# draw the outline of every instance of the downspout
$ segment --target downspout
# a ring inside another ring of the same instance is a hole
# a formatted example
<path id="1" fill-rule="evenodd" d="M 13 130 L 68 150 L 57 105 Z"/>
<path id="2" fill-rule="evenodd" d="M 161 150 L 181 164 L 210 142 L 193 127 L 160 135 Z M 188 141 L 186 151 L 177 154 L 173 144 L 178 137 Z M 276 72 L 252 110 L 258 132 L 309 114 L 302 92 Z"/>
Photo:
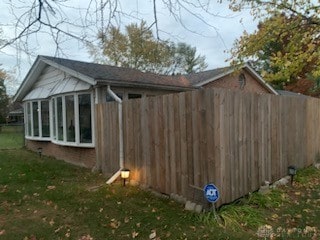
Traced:
<path id="1" fill-rule="evenodd" d="M 109 184 L 111 184 L 120 176 L 121 172 L 121 171 L 124 167 L 124 159 L 123 140 L 123 126 L 122 107 L 122 101 L 111 89 L 109 84 L 107 88 L 107 92 L 118 104 L 118 110 L 119 128 L 119 169 L 113 176 L 108 179 L 106 183 Z"/>

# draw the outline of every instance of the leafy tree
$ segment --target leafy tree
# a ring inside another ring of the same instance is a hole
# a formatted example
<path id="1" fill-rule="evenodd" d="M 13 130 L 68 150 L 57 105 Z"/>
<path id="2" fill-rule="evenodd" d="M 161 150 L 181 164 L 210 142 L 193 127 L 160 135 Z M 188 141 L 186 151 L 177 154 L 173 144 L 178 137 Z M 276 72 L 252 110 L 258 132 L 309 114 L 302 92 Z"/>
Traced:
<path id="1" fill-rule="evenodd" d="M 205 56 L 197 55 L 196 54 L 196 47 L 192 47 L 186 43 L 180 42 L 176 45 L 173 44 L 174 51 L 173 49 L 174 54 L 173 58 L 174 64 L 174 68 L 173 72 L 185 74 L 184 73 L 190 74 L 191 73 L 202 71 L 206 69 L 208 65 L 205 61 Z"/>
<path id="2" fill-rule="evenodd" d="M 6 88 L 4 82 L 6 77 L 6 73 L 2 70 L 0 68 L 0 123 L 4 123 L 7 115 L 8 111 L 9 98 L 6 92 Z"/>
<path id="3" fill-rule="evenodd" d="M 111 27 L 105 36 L 102 32 L 99 36 L 101 47 L 95 47 L 89 45 L 91 55 L 95 57 L 95 61 L 112 64 L 118 66 L 133 68 L 143 71 L 165 74 L 180 74 L 196 72 L 204 69 L 208 66 L 205 61 L 205 57 L 200 55 L 196 55 L 196 48 L 184 43 L 180 43 L 176 44 L 168 41 L 161 41 L 155 38 L 151 30 L 146 24 L 143 20 L 139 25 L 134 23 L 125 27 L 125 31 L 123 34 L 118 27 Z"/>
<path id="4" fill-rule="evenodd" d="M 320 9 L 319 5 L 313 1 L 291 0 L 281 1 L 273 0 L 259 1 L 243 0 L 239 1 L 233 0 L 231 4 L 234 10 L 240 10 L 249 5 L 252 9 L 254 16 L 263 20 L 258 24 L 258 29 L 252 34 L 245 33 L 235 43 L 231 52 L 234 63 L 240 63 L 250 60 L 258 62 L 257 66 L 266 80 L 271 81 L 276 85 L 284 85 L 309 76 L 316 78 L 320 76 L 320 66 L 317 64 L 320 59 L 320 41 L 319 37 L 320 29 L 320 20 L 317 13 Z"/>
<path id="5" fill-rule="evenodd" d="M 309 25 L 301 19 L 297 17 L 287 17 L 281 14 L 270 17 L 259 24 L 258 30 L 251 34 L 244 33 L 242 37 L 236 42 L 232 51 L 235 63 L 251 60 L 256 60 L 260 61 L 261 74 L 268 80 L 275 83 L 284 82 L 291 82 L 304 77 L 310 73 L 314 76 L 318 76 L 320 69 L 317 63 L 320 59 L 320 44 L 318 36 L 318 28 L 313 25 Z"/>
<path id="6" fill-rule="evenodd" d="M 122 33 L 118 27 L 111 27 L 105 35 L 100 34 L 99 38 L 102 45 L 102 52 L 106 59 L 105 61 L 114 65 L 119 66 L 133 68 L 145 71 L 160 73 L 164 73 L 170 66 L 171 54 L 171 50 L 169 46 L 166 42 L 156 40 L 153 35 L 152 31 L 148 27 L 144 21 L 139 24 L 130 24 L 125 27 L 125 33 Z"/>

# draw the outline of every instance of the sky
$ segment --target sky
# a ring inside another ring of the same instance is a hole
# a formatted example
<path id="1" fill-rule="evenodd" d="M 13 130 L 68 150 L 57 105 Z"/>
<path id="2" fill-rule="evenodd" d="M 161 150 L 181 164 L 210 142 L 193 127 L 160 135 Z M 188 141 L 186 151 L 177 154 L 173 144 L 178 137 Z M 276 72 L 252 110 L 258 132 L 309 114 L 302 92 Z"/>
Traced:
<path id="1" fill-rule="evenodd" d="M 174 4 L 170 6 L 162 4 L 169 1 L 163 1 L 157 0 L 157 20 L 160 39 L 169 39 L 175 42 L 184 42 L 196 48 L 198 53 L 205 56 L 208 64 L 208 69 L 212 69 L 229 65 L 226 61 L 230 56 L 227 51 L 231 49 L 235 40 L 241 36 L 243 31 L 252 32 L 256 29 L 257 24 L 247 10 L 240 13 L 235 13 L 229 10 L 227 2 L 221 4 L 217 1 L 199 0 L 205 3 L 210 3 L 208 10 L 211 13 L 205 13 L 203 9 L 199 10 L 194 6 L 190 5 L 179 6 Z M 20 42 L 20 46 L 28 46 L 30 54 L 19 51 L 14 47 L 8 47 L 0 50 L 0 60 L 1 68 L 12 73 L 13 79 L 7 82 L 7 89 L 9 94 L 13 95 L 26 75 L 37 55 L 59 56 L 66 58 L 84 61 L 93 61 L 93 59 L 84 45 L 73 39 L 61 37 L 60 51 L 57 53 L 56 44 L 48 32 L 48 29 L 43 28 L 37 35 L 32 35 L 26 41 Z M 92 42 L 101 26 L 101 15 L 106 23 L 109 18 L 109 11 L 99 12 L 95 12 L 96 6 L 94 5 L 95 1 L 89 6 L 87 1 L 68 0 L 63 2 L 61 17 L 57 12 L 51 19 L 55 25 L 60 17 L 65 20 L 72 19 L 74 25 L 67 25 L 59 24 L 63 29 L 73 34 L 86 36 Z M 138 22 L 142 19 L 146 21 L 148 25 L 152 25 L 154 18 L 152 0 L 119 0 L 117 5 L 112 5 L 113 10 L 116 7 L 112 20 L 112 24 L 117 24 L 123 26 L 133 22 Z M 10 8 L 9 0 L 2 0 L 0 3 L 1 14 L 0 15 L 0 27 L 3 32 L 3 36 L 13 37 L 16 30 L 15 26 L 17 22 L 13 15 L 19 16 L 28 9 L 23 7 L 31 5 L 24 2 L 32 2 L 31 0 L 23 1 L 14 1 L 18 8 Z M 79 23 L 87 23 L 85 20 L 94 22 L 84 29 L 76 28 Z M 155 35 L 156 33 L 155 24 L 152 29 Z M 23 19 L 20 25 L 25 23 L 26 19 Z M 192 0 L 191 3 L 199 2 L 197 0 Z M 169 6 L 175 14 L 169 11 Z M 120 15 L 118 12 L 125 13 Z"/>

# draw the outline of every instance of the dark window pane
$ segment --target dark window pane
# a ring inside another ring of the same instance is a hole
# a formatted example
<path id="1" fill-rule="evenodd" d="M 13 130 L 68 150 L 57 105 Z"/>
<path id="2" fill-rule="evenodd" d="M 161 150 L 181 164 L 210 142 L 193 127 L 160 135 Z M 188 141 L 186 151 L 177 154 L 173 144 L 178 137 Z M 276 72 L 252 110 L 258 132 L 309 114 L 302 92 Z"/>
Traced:
<path id="1" fill-rule="evenodd" d="M 31 104 L 29 101 L 27 104 L 27 136 L 31 136 L 32 135 L 32 131 L 31 128 L 32 130 L 31 113 Z"/>
<path id="2" fill-rule="evenodd" d="M 70 142 L 75 142 L 75 127 L 74 122 L 75 124 L 74 117 L 74 96 L 72 95 L 65 97 L 66 111 L 66 118 L 67 136 L 67 141 Z"/>
<path id="3" fill-rule="evenodd" d="M 106 102 L 111 102 L 115 101 L 113 97 L 109 94 L 107 94 L 106 98 Z M 123 97 L 123 94 L 117 93 L 116 94 L 122 101 Z"/>
<path id="4" fill-rule="evenodd" d="M 52 132 L 53 139 L 56 139 L 56 111 L 55 98 L 53 98 L 52 101 L 52 116 L 53 122 L 53 126 L 52 130 L 53 128 L 53 134 Z"/>
<path id="5" fill-rule="evenodd" d="M 50 123 L 49 116 L 49 101 L 42 101 L 41 104 L 41 114 L 42 132 L 42 137 L 50 137 L 50 126 L 49 121 Z"/>
<path id="6" fill-rule="evenodd" d="M 57 97 L 57 119 L 58 135 L 58 140 L 64 141 L 63 140 L 63 119 L 62 102 L 62 97 Z"/>
<path id="7" fill-rule="evenodd" d="M 92 131 L 91 106 L 91 95 L 89 94 L 83 94 L 78 96 L 79 104 L 79 117 L 80 137 L 80 143 L 92 143 Z"/>
<path id="8" fill-rule="evenodd" d="M 128 99 L 135 99 L 140 98 L 143 96 L 141 94 L 137 94 L 129 93 L 128 95 Z"/>
<path id="9" fill-rule="evenodd" d="M 38 106 L 38 102 L 32 102 L 32 107 L 33 123 L 33 136 L 39 136 L 39 118 L 38 113 L 39 109 Z"/>

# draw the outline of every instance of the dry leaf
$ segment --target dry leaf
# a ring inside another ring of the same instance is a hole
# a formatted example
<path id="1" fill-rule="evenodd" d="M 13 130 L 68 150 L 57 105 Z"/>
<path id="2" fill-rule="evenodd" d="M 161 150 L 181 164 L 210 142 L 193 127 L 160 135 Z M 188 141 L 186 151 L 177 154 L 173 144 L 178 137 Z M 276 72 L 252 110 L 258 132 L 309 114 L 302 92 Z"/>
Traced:
<path id="1" fill-rule="evenodd" d="M 112 219 L 110 225 L 111 228 L 115 229 L 119 228 L 119 227 L 121 223 L 122 222 L 115 220 L 117 219 Z"/>
<path id="2" fill-rule="evenodd" d="M 48 191 L 49 190 L 53 190 L 56 189 L 56 186 L 47 186 Z"/>
<path id="3" fill-rule="evenodd" d="M 0 231 L 0 236 L 5 234 L 5 230 L 4 229 Z"/>
<path id="4" fill-rule="evenodd" d="M 131 235 L 132 235 L 132 238 L 136 238 L 139 234 L 138 232 L 134 231 L 133 231 Z"/>
<path id="5" fill-rule="evenodd" d="M 78 240 L 93 240 L 93 238 L 89 235 L 85 235 L 87 236 L 83 236 Z"/>
<path id="6" fill-rule="evenodd" d="M 53 226 L 55 222 L 54 221 L 52 218 L 49 223 L 51 227 L 52 226 Z"/>
<path id="7" fill-rule="evenodd" d="M 155 239 L 156 237 L 156 231 L 152 230 L 154 231 L 149 235 L 149 239 Z"/>

